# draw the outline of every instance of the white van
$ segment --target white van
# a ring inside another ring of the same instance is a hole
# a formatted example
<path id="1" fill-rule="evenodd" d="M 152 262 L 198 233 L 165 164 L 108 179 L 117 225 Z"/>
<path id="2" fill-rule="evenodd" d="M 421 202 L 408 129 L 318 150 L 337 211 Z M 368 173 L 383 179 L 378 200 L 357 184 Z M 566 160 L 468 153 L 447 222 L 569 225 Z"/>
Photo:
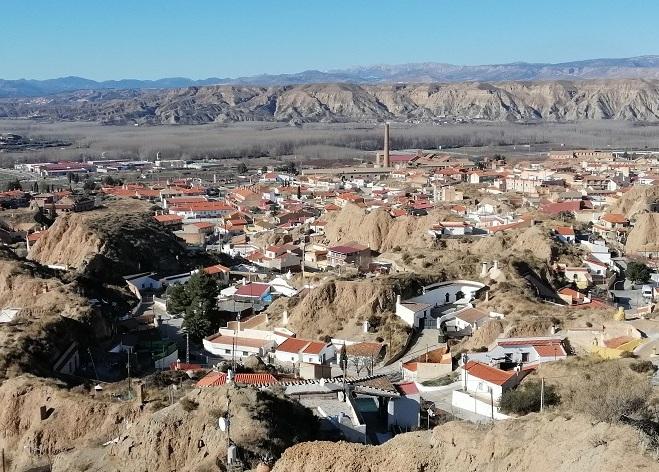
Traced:
<path id="1" fill-rule="evenodd" d="M 646 284 L 642 286 L 642 295 L 644 298 L 651 299 L 653 298 L 653 295 L 654 287 L 651 285 Z"/>

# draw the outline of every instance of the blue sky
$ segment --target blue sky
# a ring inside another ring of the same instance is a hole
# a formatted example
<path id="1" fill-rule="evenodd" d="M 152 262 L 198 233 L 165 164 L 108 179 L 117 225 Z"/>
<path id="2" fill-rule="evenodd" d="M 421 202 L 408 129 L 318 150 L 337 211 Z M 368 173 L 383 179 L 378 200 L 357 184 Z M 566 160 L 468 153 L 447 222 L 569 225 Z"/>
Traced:
<path id="1" fill-rule="evenodd" d="M 487 64 L 519 61 L 534 62 L 558 62 L 590 58 L 631 56 L 659 53 L 658 1 L 565 0 L 424 0 L 328 0 L 324 1 L 242 0 L 0 0 L 0 78 L 47 78 L 76 75 L 99 80 L 125 78 L 151 79 L 172 76 L 199 78 L 294 72 L 309 69 L 324 70 L 362 65 L 433 61 L 460 64 Z"/>

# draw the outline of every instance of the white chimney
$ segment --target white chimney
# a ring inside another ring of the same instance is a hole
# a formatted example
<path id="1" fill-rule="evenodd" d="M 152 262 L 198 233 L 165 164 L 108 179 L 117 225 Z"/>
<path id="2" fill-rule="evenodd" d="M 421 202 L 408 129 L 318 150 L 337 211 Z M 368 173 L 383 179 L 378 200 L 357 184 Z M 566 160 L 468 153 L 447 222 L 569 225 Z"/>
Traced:
<path id="1" fill-rule="evenodd" d="M 495 260 L 493 264 L 493 268 L 496 270 L 500 269 L 499 268 L 499 261 L 497 260 Z"/>
<path id="2" fill-rule="evenodd" d="M 486 277 L 488 274 L 488 263 L 486 262 L 482 262 L 481 265 L 481 272 L 480 276 L 482 277 Z"/>
<path id="3" fill-rule="evenodd" d="M 399 305 L 401 304 L 401 298 L 400 294 L 398 294 L 396 300 L 396 304 Z"/>

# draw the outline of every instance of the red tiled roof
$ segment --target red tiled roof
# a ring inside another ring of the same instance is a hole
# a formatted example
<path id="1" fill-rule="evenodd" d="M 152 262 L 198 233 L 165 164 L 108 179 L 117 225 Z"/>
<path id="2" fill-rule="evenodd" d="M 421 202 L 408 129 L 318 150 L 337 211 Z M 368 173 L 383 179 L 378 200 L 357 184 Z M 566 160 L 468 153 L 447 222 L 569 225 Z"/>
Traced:
<path id="1" fill-rule="evenodd" d="M 296 338 L 289 338 L 286 340 L 277 347 L 277 351 L 287 352 L 294 353 L 299 353 L 303 349 L 309 344 L 309 340 L 300 339 Z"/>
<path id="2" fill-rule="evenodd" d="M 514 376 L 517 374 L 513 371 L 505 371 L 474 361 L 469 361 L 462 367 L 471 375 L 491 383 L 498 385 L 503 385 Z"/>
<path id="3" fill-rule="evenodd" d="M 242 296 L 253 297 L 259 297 L 263 296 L 270 287 L 268 284 L 258 283 L 248 283 L 248 284 L 240 286 L 234 295 Z"/>
<path id="4" fill-rule="evenodd" d="M 622 214 L 610 213 L 601 216 L 600 219 L 607 222 L 615 224 L 623 224 L 628 222 L 627 218 Z"/>
<path id="5" fill-rule="evenodd" d="M 277 383 L 277 379 L 272 375 L 268 373 L 239 373 L 234 375 L 234 382 L 239 384 L 258 385 L 267 385 Z M 213 371 L 208 374 L 197 382 L 196 386 L 201 387 L 220 386 L 225 384 L 227 379 L 227 374 L 222 372 L 217 372 Z"/>
<path id="6" fill-rule="evenodd" d="M 571 227 L 560 226 L 555 228 L 555 231 L 559 234 L 565 236 L 574 236 L 575 234 L 574 229 Z"/>
<path id="7" fill-rule="evenodd" d="M 220 273 L 226 273 L 230 272 L 230 269 L 220 264 L 215 265 L 203 268 L 204 272 L 210 275 L 212 275 Z"/>
<path id="8" fill-rule="evenodd" d="M 419 391 L 415 383 L 413 382 L 407 382 L 395 385 L 396 388 L 401 394 L 406 395 L 415 395 L 419 393 Z"/>
<path id="9" fill-rule="evenodd" d="M 311 341 L 303 350 L 302 352 L 304 353 L 317 355 L 318 354 L 326 347 L 326 344 L 322 342 L 315 341 Z"/>
<path id="10" fill-rule="evenodd" d="M 161 215 L 155 215 L 154 218 L 157 221 L 161 223 L 172 222 L 177 221 L 175 222 L 179 222 L 182 221 L 182 217 L 177 215 L 167 214 L 163 214 Z"/>

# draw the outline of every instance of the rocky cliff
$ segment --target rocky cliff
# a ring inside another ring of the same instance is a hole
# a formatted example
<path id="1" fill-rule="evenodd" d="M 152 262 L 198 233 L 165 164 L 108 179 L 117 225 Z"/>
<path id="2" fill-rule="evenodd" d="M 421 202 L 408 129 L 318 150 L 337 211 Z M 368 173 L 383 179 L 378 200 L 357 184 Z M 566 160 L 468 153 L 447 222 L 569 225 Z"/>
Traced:
<path id="1" fill-rule="evenodd" d="M 142 123 L 161 124 L 197 124 L 215 122 L 253 121 L 306 122 L 372 122 L 388 120 L 396 121 L 427 122 L 448 118 L 477 119 L 499 121 L 525 121 L 532 120 L 561 121 L 614 119 L 618 120 L 659 121 L 659 79 L 620 79 L 583 81 L 573 80 L 523 82 L 479 82 L 378 85 L 320 84 L 273 86 L 268 87 L 228 85 L 183 88 L 158 91 L 101 91 L 87 90 L 36 99 L 7 99 L 0 101 L 0 118 L 38 117 L 56 120 L 70 120 L 99 121 L 110 124 Z"/>

